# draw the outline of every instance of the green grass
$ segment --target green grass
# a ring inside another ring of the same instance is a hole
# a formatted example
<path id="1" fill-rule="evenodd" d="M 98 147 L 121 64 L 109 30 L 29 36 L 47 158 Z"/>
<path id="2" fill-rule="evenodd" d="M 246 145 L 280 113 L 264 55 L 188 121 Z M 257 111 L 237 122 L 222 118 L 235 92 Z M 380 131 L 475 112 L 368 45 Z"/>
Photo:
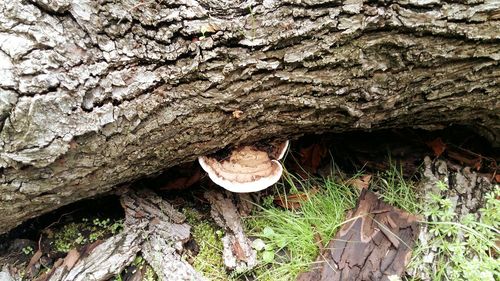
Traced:
<path id="1" fill-rule="evenodd" d="M 431 233 L 431 239 L 424 243 L 418 243 L 414 250 L 412 259 L 408 267 L 411 269 L 424 268 L 432 280 L 468 280 L 487 281 L 500 280 L 500 263 L 498 259 L 499 250 L 495 242 L 499 240 L 500 214 L 500 190 L 497 186 L 493 193 L 485 195 L 485 206 L 476 214 L 470 214 L 459 221 L 455 214 L 450 199 L 437 194 L 427 194 L 424 198 L 417 193 L 414 182 L 403 177 L 400 169 L 393 165 L 389 170 L 375 175 L 370 188 L 379 194 L 384 201 L 411 213 L 423 215 L 422 227 Z M 326 245 L 345 221 L 346 211 L 354 207 L 358 196 L 356 188 L 345 185 L 343 180 L 334 180 L 330 178 L 307 181 L 299 180 L 285 172 L 284 183 L 276 186 L 276 192 L 286 197 L 285 186 L 289 187 L 289 194 L 300 192 L 295 183 L 301 181 L 301 191 L 309 195 L 299 210 L 286 210 L 273 204 L 273 197 L 264 198 L 257 211 L 245 220 L 248 235 L 261 239 L 264 243 L 258 247 L 259 252 L 260 266 L 253 271 L 253 276 L 258 280 L 294 280 L 299 273 L 305 271 L 315 260 L 318 253 L 317 238 L 321 236 L 321 244 Z M 432 264 L 426 263 L 422 254 L 429 248 L 435 249 L 436 255 Z M 441 182 L 436 183 L 439 190 L 445 191 L 448 187 Z M 424 279 L 403 277 L 403 280 L 419 281 Z"/>
<path id="2" fill-rule="evenodd" d="M 272 204 L 272 198 L 265 199 L 263 204 L 254 216 L 246 218 L 245 223 L 249 230 L 247 233 L 251 236 L 260 238 L 265 244 L 259 255 L 263 262 L 255 272 L 257 280 L 293 280 L 301 272 L 307 270 L 318 254 L 318 247 L 315 243 L 319 237 L 324 247 L 344 222 L 346 210 L 354 207 L 358 196 L 357 189 L 336 182 L 331 179 L 324 179 L 317 181 L 302 181 L 303 192 L 308 195 L 307 199 L 301 204 L 301 208 L 297 210 L 286 210 Z M 289 174 L 285 172 L 285 184 L 291 187 L 290 193 L 297 193 L 298 189 L 294 183 L 298 181 Z M 283 185 L 278 185 L 275 190 L 283 196 L 288 196 Z M 317 189 L 317 194 L 311 191 Z"/>
<path id="3" fill-rule="evenodd" d="M 350 181 L 340 178 L 300 179 L 285 171 L 282 181 L 274 187 L 274 193 L 263 198 L 251 216 L 243 218 L 246 234 L 253 239 L 253 246 L 258 252 L 259 265 L 250 272 L 226 272 L 223 265 L 221 235 L 214 225 L 209 223 L 198 213 L 186 208 L 184 211 L 192 228 L 193 236 L 200 249 L 199 254 L 193 258 L 193 266 L 210 280 L 257 280 L 282 281 L 295 280 L 298 274 L 307 270 L 316 259 L 320 248 L 327 244 L 346 221 L 345 216 L 348 210 L 354 208 L 359 195 L 358 188 L 346 184 Z M 427 239 L 418 241 L 407 269 L 420 273 L 412 277 L 403 276 L 402 280 L 412 281 L 433 280 L 456 280 L 487 281 L 500 280 L 500 264 L 498 257 L 500 250 L 496 243 L 500 238 L 500 194 L 500 189 L 497 185 L 493 192 L 484 196 L 485 205 L 475 214 L 470 214 L 461 218 L 457 217 L 452 200 L 445 197 L 448 186 L 442 182 L 436 182 L 436 194 L 418 194 L 415 182 L 403 177 L 401 169 L 394 164 L 390 169 L 373 176 L 370 189 L 374 191 L 387 203 L 411 213 L 422 215 L 421 231 L 425 231 Z M 285 209 L 275 204 L 274 200 L 278 195 L 285 199 L 294 194 L 302 194 L 304 198 L 300 208 L 293 210 Z M 429 249 L 433 249 L 434 257 L 431 262 L 423 260 Z"/>
<path id="4" fill-rule="evenodd" d="M 378 174 L 374 179 L 372 183 L 372 189 L 377 190 L 382 200 L 391 205 L 411 213 L 416 214 L 422 211 L 420 200 L 416 192 L 414 182 L 403 177 L 402 169 L 393 164 L 388 170 Z"/>

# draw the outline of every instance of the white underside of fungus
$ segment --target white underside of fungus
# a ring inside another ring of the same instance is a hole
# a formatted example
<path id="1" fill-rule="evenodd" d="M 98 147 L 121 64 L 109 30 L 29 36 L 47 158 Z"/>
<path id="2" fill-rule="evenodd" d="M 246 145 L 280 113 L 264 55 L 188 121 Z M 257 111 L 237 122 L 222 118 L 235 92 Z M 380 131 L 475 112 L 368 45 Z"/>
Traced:
<path id="1" fill-rule="evenodd" d="M 283 170 L 279 160 L 284 157 L 288 145 L 288 141 L 277 145 L 273 145 L 271 153 L 260 150 L 253 146 L 247 146 L 239 147 L 233 150 L 229 158 L 221 160 L 212 157 L 202 156 L 198 158 L 200 165 L 207 173 L 212 181 L 218 185 L 232 192 L 243 193 L 259 191 L 269 187 L 277 182 L 281 177 Z"/>

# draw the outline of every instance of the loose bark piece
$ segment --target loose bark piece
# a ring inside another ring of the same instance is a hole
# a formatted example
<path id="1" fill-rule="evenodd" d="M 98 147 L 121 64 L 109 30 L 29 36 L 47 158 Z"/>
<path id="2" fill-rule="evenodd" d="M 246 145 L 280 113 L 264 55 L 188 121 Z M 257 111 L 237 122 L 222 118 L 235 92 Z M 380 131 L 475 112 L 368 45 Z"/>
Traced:
<path id="1" fill-rule="evenodd" d="M 122 271 L 127 265 L 131 263 L 140 250 L 140 246 L 143 240 L 142 230 L 137 227 L 132 229 L 127 229 L 120 233 L 108 239 L 93 249 L 88 256 L 82 257 L 70 268 L 65 265 L 70 265 L 69 259 L 78 258 L 74 256 L 74 252 L 70 252 L 65 260 L 52 273 L 48 274 L 45 280 L 54 281 L 64 280 L 66 281 L 107 280 Z"/>
<path id="2" fill-rule="evenodd" d="M 11 276 L 9 271 L 7 267 L 4 267 L 0 273 L 0 281 L 14 281 L 14 278 Z"/>
<path id="3" fill-rule="evenodd" d="M 319 255 L 317 264 L 310 272 L 302 273 L 297 280 L 303 281 L 310 280 L 326 280 L 330 281 L 341 280 L 389 280 L 389 276 L 401 276 L 411 256 L 411 251 L 419 232 L 418 217 L 384 203 L 372 192 L 363 190 L 358 201 L 357 207 L 348 217 L 347 222 Z"/>
<path id="4" fill-rule="evenodd" d="M 198 273 L 187 263 L 181 260 L 180 253 L 183 245 L 190 237 L 190 226 L 183 223 L 185 219 L 184 215 L 176 210 L 167 202 L 153 192 L 146 190 L 136 191 L 128 191 L 122 195 L 121 202 L 125 210 L 125 230 L 101 243 L 93 244 L 79 251 L 74 250 L 69 253 L 64 260 L 59 260 L 50 272 L 39 278 L 40 281 L 79 280 L 107 280 L 120 272 L 131 263 L 140 250 L 146 261 L 150 264 L 161 280 L 203 280 L 202 276 Z"/>
<path id="5" fill-rule="evenodd" d="M 122 195 L 121 203 L 124 208 L 126 216 L 125 224 L 130 226 L 147 223 L 150 221 L 170 222 L 176 224 L 181 224 L 186 220 L 185 215 L 178 211 L 170 204 L 155 193 L 149 190 L 144 189 L 136 192 L 128 192 Z"/>
<path id="6" fill-rule="evenodd" d="M 147 236 L 142 246 L 142 254 L 145 259 L 151 266 L 158 276 L 160 280 L 204 280 L 204 278 L 188 263 L 181 259 L 181 253 L 183 249 L 183 244 L 189 240 L 190 234 L 190 226 L 184 223 L 185 219 L 184 215 L 173 208 L 173 206 L 151 191 L 143 190 L 136 193 L 127 193 L 122 196 L 122 205 L 124 206 L 126 214 L 126 225 L 135 225 L 133 224 L 147 225 L 146 230 Z"/>
<path id="7" fill-rule="evenodd" d="M 251 242 L 246 236 L 243 231 L 240 216 L 232 199 L 232 193 L 228 192 L 224 194 L 219 192 L 211 191 L 207 191 L 204 195 L 211 205 L 211 214 L 218 225 L 225 229 L 226 233 L 222 240 L 224 248 L 223 255 L 225 266 L 230 269 L 240 270 L 253 268 L 257 264 L 256 255 L 256 251 L 252 249 Z"/>

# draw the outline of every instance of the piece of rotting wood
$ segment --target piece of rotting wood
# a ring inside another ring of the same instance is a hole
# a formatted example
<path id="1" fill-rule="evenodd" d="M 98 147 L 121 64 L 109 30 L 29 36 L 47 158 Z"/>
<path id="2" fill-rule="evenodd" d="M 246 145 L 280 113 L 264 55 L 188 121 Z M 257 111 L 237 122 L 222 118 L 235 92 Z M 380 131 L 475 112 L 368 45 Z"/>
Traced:
<path id="1" fill-rule="evenodd" d="M 317 280 L 331 281 L 340 280 L 344 281 L 353 280 L 359 281 L 366 280 L 390 280 L 389 277 L 402 275 L 410 259 L 412 250 L 419 233 L 418 217 L 382 202 L 373 192 L 363 190 L 361 194 L 356 208 L 348 214 L 346 222 L 335 236 L 322 251 L 318 257 L 317 261 L 309 271 L 298 276 L 298 281 Z"/>
<path id="2" fill-rule="evenodd" d="M 145 225 L 145 232 L 144 241 L 141 248 L 141 252 L 144 258 L 151 266 L 160 279 L 158 280 L 204 280 L 204 278 L 187 262 L 180 257 L 183 250 L 183 245 L 190 239 L 190 226 L 184 222 L 186 217 L 179 212 L 170 204 L 152 191 L 147 190 L 143 190 L 138 192 L 130 192 L 122 196 L 122 204 L 125 210 L 126 216 L 125 225 Z"/>
<path id="3" fill-rule="evenodd" d="M 114 236 L 109 238 L 102 243 L 80 254 L 75 250 L 70 251 L 66 257 L 62 262 L 57 262 L 52 271 L 45 277 L 38 280 L 48 280 L 52 281 L 56 280 L 73 281 L 98 280 L 108 280 L 123 270 L 128 264 L 132 263 L 136 255 L 139 251 L 142 240 L 140 229 L 133 229 L 131 230 L 122 232 Z"/>
<path id="4" fill-rule="evenodd" d="M 119 273 L 127 266 L 131 264 L 139 251 L 158 276 L 159 280 L 205 280 L 189 263 L 181 259 L 184 243 L 190 239 L 190 226 L 184 223 L 186 217 L 171 205 L 153 192 L 148 190 L 135 191 L 127 190 L 121 197 L 121 203 L 125 212 L 124 230 L 104 241 L 99 241 L 79 250 L 74 249 L 68 253 L 65 259 L 61 259 L 56 262 L 53 269 L 39 277 L 36 281 L 55 281 L 86 280 L 101 281 L 108 280 Z"/>
<path id="5" fill-rule="evenodd" d="M 257 263 L 256 251 L 251 246 L 251 242 L 244 233 L 241 221 L 241 218 L 237 208 L 233 202 L 233 198 L 234 194 L 230 192 L 223 193 L 212 191 L 208 191 L 203 195 L 211 203 L 211 215 L 219 226 L 225 229 L 225 234 L 222 240 L 224 249 L 223 250 L 223 258 L 226 268 L 233 270 L 243 270 L 253 268 Z"/>

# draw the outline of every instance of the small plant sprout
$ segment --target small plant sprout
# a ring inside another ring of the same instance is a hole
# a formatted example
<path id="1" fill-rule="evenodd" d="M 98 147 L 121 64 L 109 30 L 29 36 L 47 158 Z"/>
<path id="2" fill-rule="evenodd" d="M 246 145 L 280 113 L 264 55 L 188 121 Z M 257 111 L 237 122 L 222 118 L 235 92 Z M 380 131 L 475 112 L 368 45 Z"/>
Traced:
<path id="1" fill-rule="evenodd" d="M 34 249 L 30 246 L 25 246 L 27 247 L 22 248 L 22 252 L 26 255 L 28 255 L 28 256 L 33 254 L 34 253 Z"/>

